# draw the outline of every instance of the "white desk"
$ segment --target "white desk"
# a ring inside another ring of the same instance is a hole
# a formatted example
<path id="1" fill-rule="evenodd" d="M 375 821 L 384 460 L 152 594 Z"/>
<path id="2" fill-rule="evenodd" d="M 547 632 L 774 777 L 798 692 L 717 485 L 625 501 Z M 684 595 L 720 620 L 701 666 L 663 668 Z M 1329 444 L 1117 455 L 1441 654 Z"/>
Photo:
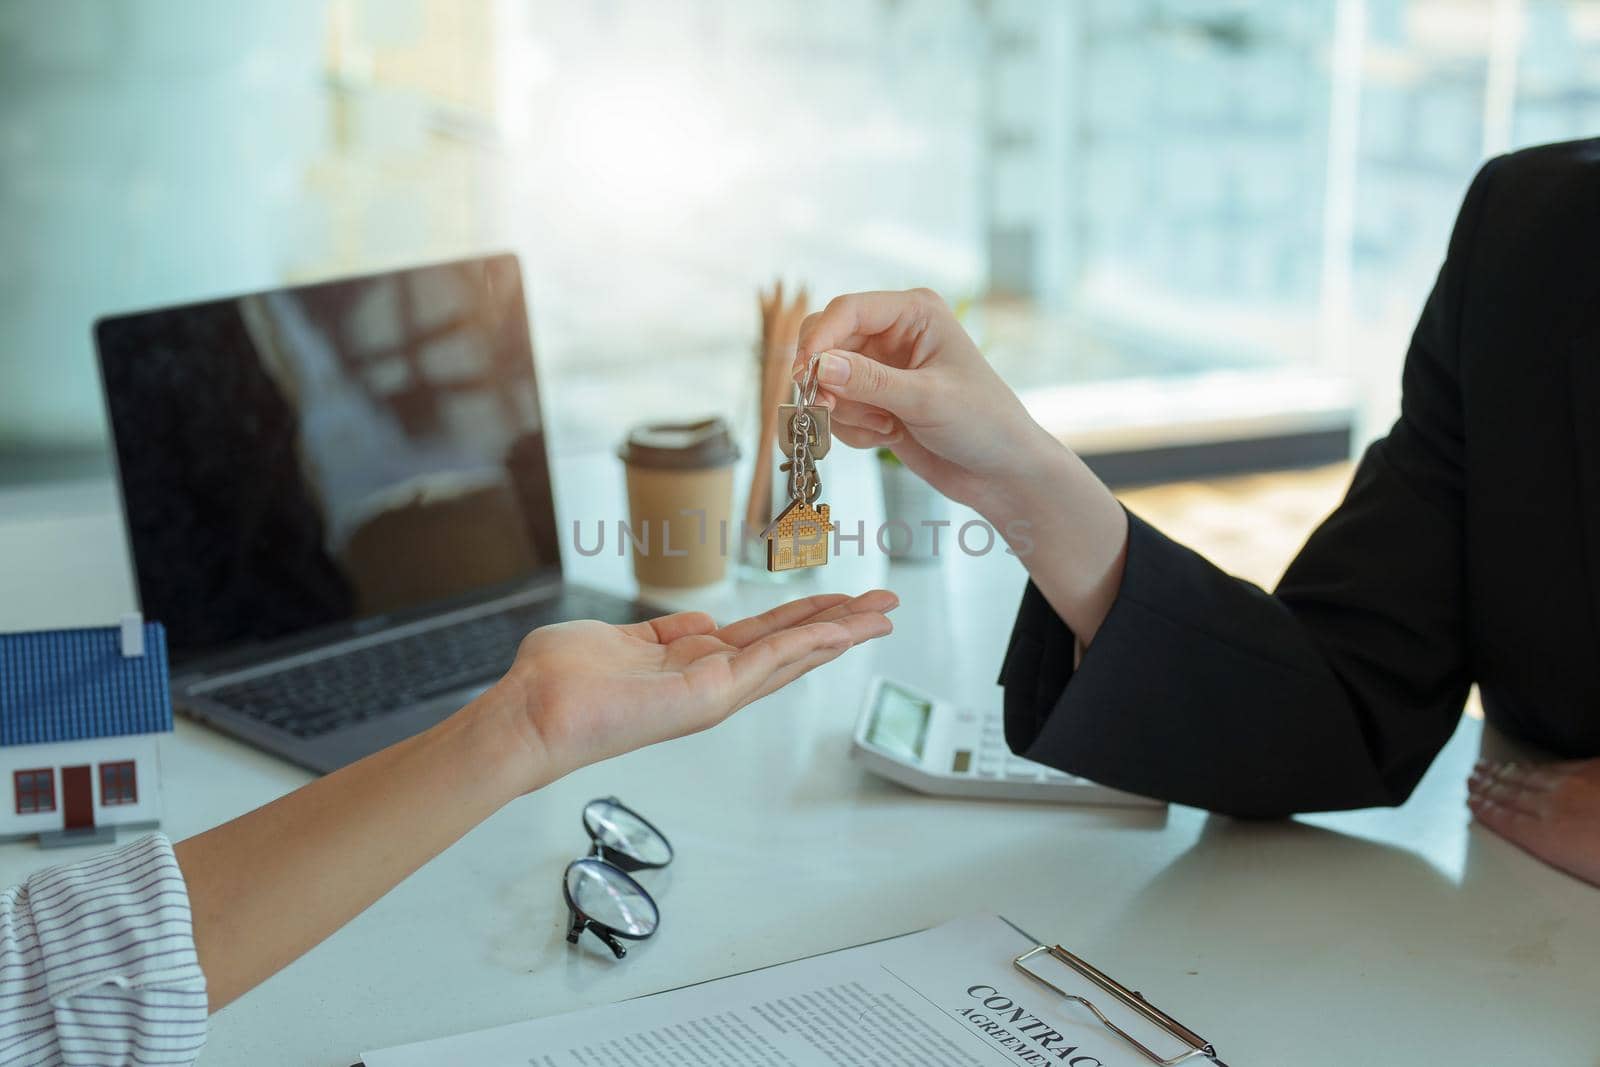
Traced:
<path id="1" fill-rule="evenodd" d="M 895 636 L 845 658 L 713 731 L 589 768 L 508 807 L 325 944 L 214 1019 L 203 1064 L 302 1064 L 346 1067 L 365 1049 L 594 1005 L 929 925 L 966 912 L 999 911 L 1031 931 L 1074 947 L 1211 1038 L 1232 1065 L 1600 1063 L 1600 892 L 1546 868 L 1467 822 L 1463 782 L 1481 740 L 1478 724 L 1467 720 L 1404 808 L 1250 825 L 1175 807 L 1167 816 L 926 798 L 868 777 L 847 759 L 850 730 L 867 675 L 882 670 L 965 700 L 998 700 L 994 678 L 1022 580 L 1016 561 L 999 553 L 975 560 L 956 553 L 938 565 L 886 565 L 878 558 L 836 560 L 819 578 L 826 587 L 854 590 L 881 583 L 902 594 Z M 85 624 L 123 609 L 131 595 L 109 495 L 105 491 L 0 497 L 1 627 Z M 566 947 L 559 875 L 586 843 L 578 815 L 585 800 L 610 792 L 641 809 L 673 838 L 679 857 L 670 870 L 644 877 L 663 907 L 662 931 L 619 964 L 593 945 L 578 953 Z M 181 839 L 306 782 L 306 774 L 185 720 L 165 749 L 167 832 Z M 621 477 L 607 456 L 560 467 L 565 542 L 573 516 L 618 515 Z M 829 499 L 838 518 L 879 521 L 878 497 L 865 464 L 831 460 Z M 806 580 L 780 588 L 748 584 L 689 599 L 723 618 L 820 585 Z M 68 855 L 16 844 L 0 847 L 0 879 L 7 884 Z M 573 558 L 574 576 L 620 589 L 631 587 L 625 558 Z"/>

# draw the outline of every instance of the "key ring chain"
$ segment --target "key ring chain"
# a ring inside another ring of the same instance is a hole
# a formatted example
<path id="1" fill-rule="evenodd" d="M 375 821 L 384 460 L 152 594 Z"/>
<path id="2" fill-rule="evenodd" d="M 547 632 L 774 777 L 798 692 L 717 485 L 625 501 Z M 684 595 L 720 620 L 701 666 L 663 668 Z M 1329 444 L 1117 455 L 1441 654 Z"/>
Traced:
<path id="1" fill-rule="evenodd" d="M 821 357 L 821 353 L 813 353 L 809 359 L 806 370 L 799 385 L 800 393 L 800 404 L 802 409 L 814 406 L 816 402 L 816 397 L 819 387 L 818 373 Z"/>
<path id="2" fill-rule="evenodd" d="M 809 409 L 815 405 L 819 385 L 817 373 L 821 357 L 820 353 L 813 353 L 809 359 L 806 370 L 798 387 L 798 409 L 791 423 L 791 502 L 803 501 L 808 504 L 813 503 L 820 495 L 820 479 L 817 475 L 810 448 L 810 439 L 814 421 Z"/>
<path id="3" fill-rule="evenodd" d="M 821 479 L 815 462 L 828 451 L 830 438 L 828 410 L 818 407 L 820 353 L 812 353 L 795 388 L 794 403 L 779 405 L 779 425 L 788 427 L 790 437 L 785 466 L 789 474 L 789 502 L 773 519 L 761 535 L 768 545 L 768 570 L 778 571 L 817 566 L 827 563 L 831 519 L 828 505 L 813 506 L 821 495 Z"/>

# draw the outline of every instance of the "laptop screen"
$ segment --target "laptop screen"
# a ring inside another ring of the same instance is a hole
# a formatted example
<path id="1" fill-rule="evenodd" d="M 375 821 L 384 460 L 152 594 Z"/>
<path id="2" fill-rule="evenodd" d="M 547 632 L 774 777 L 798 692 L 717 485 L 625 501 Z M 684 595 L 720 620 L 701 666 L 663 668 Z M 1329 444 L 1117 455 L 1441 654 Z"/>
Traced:
<path id="1" fill-rule="evenodd" d="M 146 616 L 164 623 L 175 663 L 298 635 L 329 637 L 328 627 L 354 629 L 500 593 L 560 567 L 553 503 L 523 291 L 515 257 L 499 256 L 109 318 L 97 324 L 96 335 L 139 593 Z"/>

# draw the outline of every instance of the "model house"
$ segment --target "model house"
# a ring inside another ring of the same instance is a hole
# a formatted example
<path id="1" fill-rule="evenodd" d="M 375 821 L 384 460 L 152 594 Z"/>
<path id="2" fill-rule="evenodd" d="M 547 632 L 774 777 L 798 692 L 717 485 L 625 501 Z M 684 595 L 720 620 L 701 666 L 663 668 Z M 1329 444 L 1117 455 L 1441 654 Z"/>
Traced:
<path id="1" fill-rule="evenodd" d="M 42 846 L 65 844 L 114 836 L 116 828 L 149 828 L 159 823 L 161 807 L 158 737 L 173 730 L 164 628 L 132 614 L 116 627 L 0 634 L 0 790 L 0 840 L 39 835 Z"/>

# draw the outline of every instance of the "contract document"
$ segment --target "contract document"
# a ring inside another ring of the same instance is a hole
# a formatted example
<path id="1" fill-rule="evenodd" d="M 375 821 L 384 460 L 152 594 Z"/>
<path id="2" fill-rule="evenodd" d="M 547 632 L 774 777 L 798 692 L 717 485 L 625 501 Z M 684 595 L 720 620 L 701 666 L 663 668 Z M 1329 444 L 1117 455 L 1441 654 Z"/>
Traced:
<path id="1" fill-rule="evenodd" d="M 990 1067 L 1061 1064 L 1070 1067 L 1151 1067 L 1151 1061 L 1065 993 L 1082 996 L 1159 1058 L 1179 1057 L 1190 1050 L 1169 1032 L 1107 996 L 1106 991 L 1048 956 L 1028 961 L 1027 967 L 1055 984 L 1055 990 L 1017 969 L 1012 960 L 1039 944 L 998 916 L 975 916 L 919 932 L 610 1005 L 364 1054 L 365 1067 L 432 1067 L 445 1063 L 476 1067 L 747 1067 Z"/>

